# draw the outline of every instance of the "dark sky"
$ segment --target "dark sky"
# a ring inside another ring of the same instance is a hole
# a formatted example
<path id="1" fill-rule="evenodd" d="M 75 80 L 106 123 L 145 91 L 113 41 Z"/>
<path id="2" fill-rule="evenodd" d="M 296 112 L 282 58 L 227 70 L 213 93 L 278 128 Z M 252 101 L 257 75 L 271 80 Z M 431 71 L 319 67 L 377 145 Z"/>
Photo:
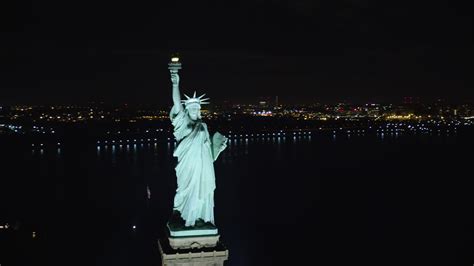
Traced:
<path id="1" fill-rule="evenodd" d="M 472 9 L 465 4 L 454 1 L 335 1 L 299 0 L 287 1 L 146 1 L 107 2 L 91 1 L 63 1 L 2 1 L 0 8 L 1 32 L 0 57 L 0 103 L 78 103 L 92 101 L 101 101 L 117 103 L 151 103 L 166 104 L 171 102 L 171 92 L 167 64 L 171 52 L 180 51 L 183 64 L 181 75 L 183 91 L 206 92 L 215 103 L 227 100 L 250 102 L 261 96 L 278 96 L 283 103 L 347 100 L 352 101 L 399 101 L 404 96 L 418 96 L 427 100 L 439 97 L 454 101 L 474 101 Z"/>

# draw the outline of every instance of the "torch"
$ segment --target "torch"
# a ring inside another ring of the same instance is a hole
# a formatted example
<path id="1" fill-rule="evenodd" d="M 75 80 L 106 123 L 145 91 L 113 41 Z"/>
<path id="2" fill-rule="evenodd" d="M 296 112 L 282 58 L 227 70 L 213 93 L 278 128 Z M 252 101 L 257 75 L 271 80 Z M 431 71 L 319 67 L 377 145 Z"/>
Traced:
<path id="1" fill-rule="evenodd" d="M 168 68 L 170 71 L 170 73 L 178 73 L 178 70 L 181 69 L 181 64 L 178 56 L 172 56 L 171 60 L 168 64 Z"/>

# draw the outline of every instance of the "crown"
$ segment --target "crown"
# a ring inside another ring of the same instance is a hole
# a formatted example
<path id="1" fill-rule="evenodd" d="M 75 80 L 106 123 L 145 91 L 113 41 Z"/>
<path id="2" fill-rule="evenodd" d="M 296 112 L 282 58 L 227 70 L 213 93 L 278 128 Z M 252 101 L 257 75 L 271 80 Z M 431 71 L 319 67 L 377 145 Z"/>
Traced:
<path id="1" fill-rule="evenodd" d="M 199 106 L 203 104 L 209 104 L 209 102 L 205 102 L 210 99 L 208 98 L 202 98 L 206 95 L 204 94 L 198 97 L 196 97 L 196 90 L 193 95 L 193 97 L 190 97 L 185 94 L 183 95 L 188 99 L 184 100 L 180 100 L 184 103 L 186 108 L 191 105 L 196 104 L 200 105 Z"/>

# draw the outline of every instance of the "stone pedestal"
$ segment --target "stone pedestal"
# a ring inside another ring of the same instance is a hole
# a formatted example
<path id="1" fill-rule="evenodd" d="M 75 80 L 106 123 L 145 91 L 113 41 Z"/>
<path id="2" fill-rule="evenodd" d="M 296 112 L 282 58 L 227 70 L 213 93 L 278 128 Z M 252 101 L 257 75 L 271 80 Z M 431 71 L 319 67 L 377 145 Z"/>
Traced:
<path id="1" fill-rule="evenodd" d="M 228 249 L 219 241 L 220 237 L 217 227 L 213 224 L 209 222 L 205 222 L 199 218 L 193 226 L 186 226 L 185 222 L 180 213 L 175 210 L 167 224 L 166 237 L 158 240 L 159 251 L 162 259 L 162 266 L 223 266 L 228 257 Z"/>
<path id="2" fill-rule="evenodd" d="M 185 249 L 189 249 L 204 248 L 206 247 L 211 248 L 216 246 L 218 242 L 220 236 L 218 235 L 213 235 L 209 236 L 205 236 L 185 237 L 169 237 L 168 240 L 171 247 L 176 250 Z"/>
<path id="3" fill-rule="evenodd" d="M 228 259 L 228 250 L 222 243 L 218 242 L 212 247 L 191 248 L 183 249 L 173 249 L 170 244 L 171 237 L 158 240 L 158 246 L 162 261 L 162 266 L 223 266 L 225 261 Z M 190 242 L 197 242 L 202 241 L 197 239 L 193 240 L 193 237 L 185 237 L 185 241 Z"/>
<path id="4" fill-rule="evenodd" d="M 183 249 L 189 249 L 202 248 L 206 247 L 211 248 L 216 246 L 219 240 L 219 235 L 217 229 L 213 229 L 185 230 L 181 230 L 177 231 L 171 229 L 168 223 L 167 227 L 168 239 L 169 244 L 172 248 L 176 250 Z"/>

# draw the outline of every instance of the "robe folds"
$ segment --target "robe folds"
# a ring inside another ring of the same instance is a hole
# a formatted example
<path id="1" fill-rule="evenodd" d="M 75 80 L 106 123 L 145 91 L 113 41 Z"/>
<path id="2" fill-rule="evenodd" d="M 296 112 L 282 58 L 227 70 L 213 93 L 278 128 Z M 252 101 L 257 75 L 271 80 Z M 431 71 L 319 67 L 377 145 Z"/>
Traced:
<path id="1" fill-rule="evenodd" d="M 175 169 L 177 178 L 177 188 L 174 200 L 174 209 L 180 212 L 186 226 L 194 226 L 197 219 L 201 219 L 205 221 L 214 224 L 214 191 L 216 187 L 215 183 L 214 162 L 212 151 L 212 145 L 207 128 L 207 125 L 200 120 L 192 121 L 184 108 L 181 111 L 174 107 L 170 111 L 170 117 L 174 130 L 174 135 L 178 144 L 172 156 L 177 157 L 178 162 Z"/>

